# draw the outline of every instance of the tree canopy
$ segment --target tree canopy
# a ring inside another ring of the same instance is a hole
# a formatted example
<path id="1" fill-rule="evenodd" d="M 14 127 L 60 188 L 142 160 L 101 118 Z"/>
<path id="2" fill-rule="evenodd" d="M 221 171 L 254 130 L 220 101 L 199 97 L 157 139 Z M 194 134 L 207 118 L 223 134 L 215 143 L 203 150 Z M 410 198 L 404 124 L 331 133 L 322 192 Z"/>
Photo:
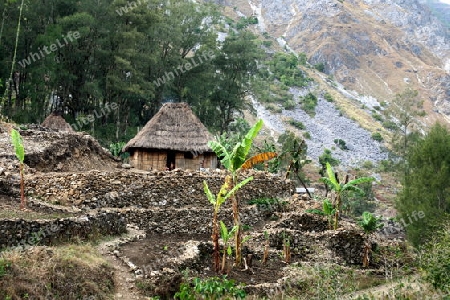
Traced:
<path id="1" fill-rule="evenodd" d="M 225 39 L 218 39 L 217 34 L 221 26 L 220 12 L 216 6 L 209 4 L 198 4 L 188 0 L 174 1 L 139 1 L 109 0 L 100 2 L 59 0 L 48 1 L 30 0 L 23 7 L 17 49 L 17 64 L 12 64 L 16 46 L 13 38 L 17 34 L 20 9 L 17 1 L 0 2 L 0 78 L 5 97 L 0 98 L 0 113 L 19 123 L 39 123 L 53 110 L 60 110 L 68 122 L 72 124 L 90 115 L 92 120 L 78 129 L 89 131 L 105 144 L 109 143 L 112 136 L 116 141 L 128 139 L 136 133 L 136 128 L 144 125 L 158 110 L 163 102 L 188 102 L 199 117 L 212 131 L 224 132 L 233 120 L 233 113 L 242 109 L 249 77 L 256 71 L 256 61 L 262 52 L 255 42 L 256 36 L 245 30 L 229 30 Z M 107 112 L 112 103 L 117 104 L 117 109 Z M 15 66 L 10 77 L 11 65 Z"/>

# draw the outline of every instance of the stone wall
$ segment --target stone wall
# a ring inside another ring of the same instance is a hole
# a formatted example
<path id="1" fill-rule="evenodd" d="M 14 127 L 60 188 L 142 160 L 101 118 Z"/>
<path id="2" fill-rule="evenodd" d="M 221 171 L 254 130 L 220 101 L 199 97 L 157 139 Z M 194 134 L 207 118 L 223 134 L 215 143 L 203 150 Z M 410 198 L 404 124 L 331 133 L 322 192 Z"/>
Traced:
<path id="1" fill-rule="evenodd" d="M 18 247 L 23 249 L 31 246 L 40 245 L 48 245 L 63 241 L 69 241 L 75 237 L 85 238 L 92 234 L 107 235 L 114 235 L 126 232 L 126 221 L 123 215 L 117 212 L 101 211 L 91 215 L 86 215 L 79 217 L 64 218 L 49 220 L 0 219 L 0 249 Z"/>
<path id="2" fill-rule="evenodd" d="M 129 224 L 134 224 L 140 229 L 152 233 L 171 234 L 175 233 L 186 234 L 210 234 L 213 214 L 212 208 L 207 208 L 203 209 L 199 208 L 193 209 L 185 208 L 179 209 L 124 209 L 122 211 Z M 252 226 L 265 219 L 264 214 L 253 206 L 244 208 L 240 212 L 241 222 L 248 226 Z M 221 209 L 218 219 L 223 221 L 228 227 L 232 227 L 232 213 L 231 209 Z"/>
<path id="3" fill-rule="evenodd" d="M 92 171 L 78 174 L 66 173 L 41 174 L 27 180 L 27 192 L 34 197 L 47 202 L 68 205 L 73 205 L 81 208 L 90 209 L 105 207 L 122 208 L 126 207 L 149 208 L 159 207 L 164 208 L 181 208 L 185 207 L 210 208 L 209 204 L 204 193 L 203 181 L 206 180 L 212 191 L 217 193 L 224 180 L 225 173 L 221 171 L 202 172 L 198 171 L 192 172 L 185 171 L 159 172 L 129 171 L 122 170 L 109 172 Z M 288 197 L 294 192 L 294 184 L 280 177 L 262 172 L 252 172 L 244 175 L 254 175 L 254 180 L 249 183 L 237 194 L 243 202 L 260 197 Z"/>

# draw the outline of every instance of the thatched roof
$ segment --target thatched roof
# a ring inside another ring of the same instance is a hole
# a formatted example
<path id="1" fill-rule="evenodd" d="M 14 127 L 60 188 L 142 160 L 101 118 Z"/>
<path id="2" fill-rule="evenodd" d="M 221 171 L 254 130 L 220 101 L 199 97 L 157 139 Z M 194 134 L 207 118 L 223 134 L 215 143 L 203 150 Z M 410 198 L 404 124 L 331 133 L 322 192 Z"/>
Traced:
<path id="1" fill-rule="evenodd" d="M 159 111 L 143 128 L 138 134 L 125 145 L 122 151 L 127 151 L 132 148 L 160 149 L 167 150 L 174 150 L 188 152 L 192 151 L 199 152 L 213 152 L 207 145 L 208 141 L 212 140 L 213 138 L 206 128 L 194 114 L 187 103 L 165 103 Z"/>
<path id="2" fill-rule="evenodd" d="M 74 131 L 70 125 L 63 119 L 61 115 L 58 114 L 53 112 L 42 122 L 41 126 L 49 128 L 60 131 L 74 132 Z"/>

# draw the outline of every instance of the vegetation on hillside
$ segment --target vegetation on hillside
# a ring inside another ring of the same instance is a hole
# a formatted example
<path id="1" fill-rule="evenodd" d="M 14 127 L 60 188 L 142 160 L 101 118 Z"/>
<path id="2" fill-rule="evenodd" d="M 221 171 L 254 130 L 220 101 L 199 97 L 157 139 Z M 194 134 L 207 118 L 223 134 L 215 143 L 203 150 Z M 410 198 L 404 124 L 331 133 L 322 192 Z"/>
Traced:
<path id="1" fill-rule="evenodd" d="M 26 5 L 22 13 L 22 24 L 18 35 L 17 62 L 13 61 L 15 50 L 15 40 L 9 37 L 16 36 L 20 8 L 15 1 L 0 2 L 0 9 L 2 13 L 0 36 L 0 78 L 11 79 L 3 82 L 0 101 L 0 114 L 18 123 L 40 123 L 53 109 L 62 112 L 66 120 L 81 130 L 89 131 L 105 145 L 115 142 L 125 141 L 135 135 L 137 127 L 142 127 L 157 111 L 164 101 L 184 101 L 189 103 L 200 120 L 213 131 L 224 133 L 233 120 L 235 112 L 242 110 L 244 106 L 243 98 L 248 91 L 248 79 L 257 71 L 256 62 L 262 53 L 254 35 L 246 30 L 231 30 L 223 42 L 217 40 L 216 31 L 223 25 L 217 7 L 209 4 L 198 4 L 185 0 L 176 2 L 149 0 L 133 7 L 126 1 L 103 1 L 94 5 L 86 0 L 74 2 L 59 0 L 50 5 L 44 5 L 34 0 Z M 118 109 L 109 109 L 114 102 Z M 11 64 L 13 72 L 10 77 Z"/>
<path id="2" fill-rule="evenodd" d="M 403 188 L 398 195 L 396 204 L 399 214 L 399 219 L 404 220 L 409 241 L 415 246 L 419 246 L 427 242 L 434 236 L 435 232 L 442 228 L 444 222 L 449 220 L 450 215 L 450 198 L 449 194 L 450 186 L 450 151 L 450 131 L 441 125 L 437 124 L 431 128 L 427 135 L 423 137 L 409 149 L 405 163 L 407 167 L 407 171 L 403 183 Z M 419 212 L 422 212 L 423 217 L 420 217 Z"/>

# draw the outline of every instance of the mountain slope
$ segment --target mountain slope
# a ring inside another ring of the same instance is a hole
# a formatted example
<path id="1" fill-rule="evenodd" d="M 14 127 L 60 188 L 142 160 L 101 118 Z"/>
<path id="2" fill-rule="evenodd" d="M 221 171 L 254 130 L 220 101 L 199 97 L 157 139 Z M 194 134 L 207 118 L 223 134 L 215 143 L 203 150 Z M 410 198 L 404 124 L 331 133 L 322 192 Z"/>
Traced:
<path id="1" fill-rule="evenodd" d="M 259 23 L 256 28 L 261 32 L 265 31 L 280 41 L 284 40 L 289 48 L 298 53 L 306 53 L 311 64 L 323 63 L 327 74 L 332 75 L 349 90 L 353 90 L 362 95 L 369 95 L 376 98 L 379 102 L 385 101 L 390 102 L 395 94 L 401 92 L 409 87 L 418 90 L 428 113 L 424 120 L 427 125 L 437 120 L 450 120 L 450 47 L 449 28 L 443 25 L 432 13 L 428 7 L 415 0 L 406 1 L 402 0 L 286 0 L 282 1 L 256 0 L 251 1 L 227 0 L 219 3 L 233 8 L 237 12 L 248 16 L 253 14 L 258 17 Z"/>

